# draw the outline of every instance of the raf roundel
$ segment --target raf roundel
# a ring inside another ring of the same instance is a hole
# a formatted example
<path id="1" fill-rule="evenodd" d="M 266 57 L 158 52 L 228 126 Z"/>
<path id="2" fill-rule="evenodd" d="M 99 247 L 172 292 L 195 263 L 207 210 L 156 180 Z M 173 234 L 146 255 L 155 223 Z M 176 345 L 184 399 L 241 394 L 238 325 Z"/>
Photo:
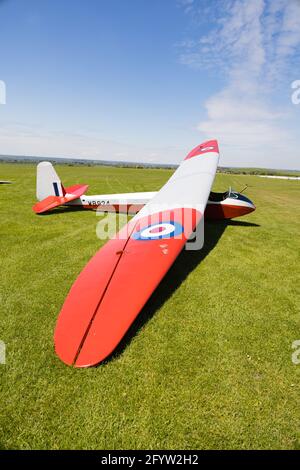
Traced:
<path id="1" fill-rule="evenodd" d="M 169 221 L 150 225 L 134 233 L 132 237 L 137 240 L 155 240 L 167 238 L 172 238 L 179 235 L 183 233 L 183 226 L 177 222 Z"/>

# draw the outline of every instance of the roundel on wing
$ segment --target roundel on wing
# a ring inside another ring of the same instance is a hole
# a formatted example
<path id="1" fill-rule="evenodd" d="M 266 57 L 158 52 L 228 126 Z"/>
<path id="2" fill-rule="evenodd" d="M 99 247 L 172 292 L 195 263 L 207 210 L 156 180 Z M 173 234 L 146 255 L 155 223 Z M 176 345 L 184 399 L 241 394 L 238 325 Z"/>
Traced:
<path id="1" fill-rule="evenodd" d="M 167 238 L 172 238 L 181 234 L 184 230 L 182 225 L 176 222 L 172 221 L 166 221 L 168 222 L 163 222 L 149 225 L 134 233 L 132 237 L 137 240 L 155 240 Z"/>

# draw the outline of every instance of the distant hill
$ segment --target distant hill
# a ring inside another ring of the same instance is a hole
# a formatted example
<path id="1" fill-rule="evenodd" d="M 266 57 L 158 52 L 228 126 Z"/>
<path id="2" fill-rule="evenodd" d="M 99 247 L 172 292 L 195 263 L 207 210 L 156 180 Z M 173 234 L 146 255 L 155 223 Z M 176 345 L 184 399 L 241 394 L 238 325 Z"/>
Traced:
<path id="1" fill-rule="evenodd" d="M 175 169 L 179 166 L 175 164 L 147 163 L 139 162 L 114 161 L 108 160 L 85 159 L 61 157 L 47 157 L 25 156 L 14 156 L 0 155 L 0 162 L 23 163 L 38 163 L 42 161 L 49 161 L 56 164 L 66 164 L 72 166 L 79 165 L 92 166 L 96 165 L 105 166 L 123 167 L 140 168 L 156 168 Z"/>
<path id="2" fill-rule="evenodd" d="M 300 176 L 300 172 L 299 170 L 277 169 L 255 168 L 232 167 L 219 167 L 218 172 L 224 173 L 244 175 L 258 175 L 291 176 Z"/>
<path id="3" fill-rule="evenodd" d="M 138 162 L 116 161 L 107 160 L 85 159 L 61 157 L 48 157 L 26 156 L 4 155 L 0 155 L 0 162 L 21 163 L 34 163 L 36 164 L 42 161 L 50 161 L 56 164 L 62 164 L 72 166 L 78 165 L 93 166 L 95 165 L 134 168 L 148 168 L 175 169 L 179 166 L 176 164 L 148 163 Z M 300 171 L 298 170 L 277 169 L 255 168 L 231 167 L 219 167 L 217 172 L 222 173 L 245 175 L 264 175 L 287 176 L 300 176 Z"/>

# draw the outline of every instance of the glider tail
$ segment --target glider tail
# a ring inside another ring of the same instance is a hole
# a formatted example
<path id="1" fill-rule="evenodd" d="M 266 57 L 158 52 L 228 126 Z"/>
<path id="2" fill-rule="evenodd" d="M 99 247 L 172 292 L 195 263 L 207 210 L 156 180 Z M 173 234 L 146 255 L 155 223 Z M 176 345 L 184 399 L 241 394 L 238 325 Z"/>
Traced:
<path id="1" fill-rule="evenodd" d="M 38 201 L 33 207 L 33 211 L 38 214 L 44 213 L 56 207 L 63 205 L 80 198 L 88 189 L 88 185 L 75 185 L 64 188 L 58 175 L 50 162 L 42 162 L 37 165 L 37 175 L 36 194 Z"/>
<path id="2" fill-rule="evenodd" d="M 50 162 L 42 162 L 37 165 L 37 174 L 36 195 L 38 200 L 40 201 L 44 199 L 49 196 L 56 196 L 63 197 L 65 194 L 65 190 L 58 175 L 57 174 L 53 166 Z"/>

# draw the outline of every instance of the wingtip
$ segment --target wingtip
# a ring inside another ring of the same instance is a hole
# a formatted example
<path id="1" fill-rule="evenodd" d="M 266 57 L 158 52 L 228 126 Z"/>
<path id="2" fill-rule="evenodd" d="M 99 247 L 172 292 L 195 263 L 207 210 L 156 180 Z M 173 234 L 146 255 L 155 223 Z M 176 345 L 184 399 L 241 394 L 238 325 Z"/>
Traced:
<path id="1" fill-rule="evenodd" d="M 199 156 L 203 154 L 211 152 L 214 153 L 219 153 L 219 150 L 218 141 L 215 139 L 207 141 L 206 141 L 202 143 L 196 147 L 189 153 L 185 159 L 186 160 L 187 160 L 194 157 Z"/>

